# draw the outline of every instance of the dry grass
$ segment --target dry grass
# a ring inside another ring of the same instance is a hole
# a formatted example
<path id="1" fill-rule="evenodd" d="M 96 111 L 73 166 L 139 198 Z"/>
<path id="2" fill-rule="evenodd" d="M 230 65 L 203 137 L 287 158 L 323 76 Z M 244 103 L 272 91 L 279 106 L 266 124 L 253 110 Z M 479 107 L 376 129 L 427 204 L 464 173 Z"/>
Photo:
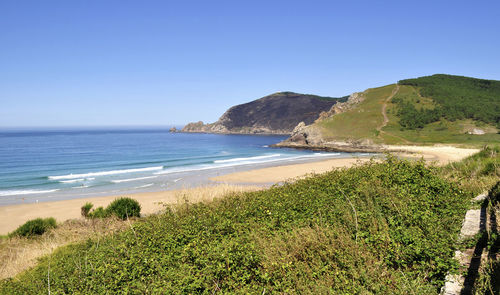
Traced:
<path id="1" fill-rule="evenodd" d="M 96 219 L 86 220 L 80 219 L 67 221 L 39 237 L 30 238 L 20 237 L 5 238 L 0 241 L 0 261 L 3 261 L 0 265 L 0 279 L 13 277 L 22 271 L 32 267 L 37 263 L 37 259 L 53 252 L 56 248 L 76 242 L 85 240 L 89 238 L 99 238 L 104 235 L 112 234 L 123 229 L 128 227 L 130 223 L 113 218 L 107 218 L 105 219 Z"/>
<path id="2" fill-rule="evenodd" d="M 223 197 L 227 195 L 251 191 L 255 191 L 263 189 L 265 187 L 259 186 L 233 185 L 229 184 L 216 184 L 218 185 L 200 187 L 185 189 L 180 190 L 175 192 L 175 197 L 177 201 L 175 205 L 189 203 L 206 202 L 211 201 L 217 198 Z"/>

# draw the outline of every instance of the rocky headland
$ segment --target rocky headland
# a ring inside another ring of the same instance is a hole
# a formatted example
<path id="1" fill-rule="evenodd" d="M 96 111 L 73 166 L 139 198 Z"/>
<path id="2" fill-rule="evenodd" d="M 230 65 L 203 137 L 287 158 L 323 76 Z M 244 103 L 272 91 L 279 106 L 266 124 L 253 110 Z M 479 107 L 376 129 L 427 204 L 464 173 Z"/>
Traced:
<path id="1" fill-rule="evenodd" d="M 234 106 L 225 112 L 216 123 L 205 124 L 201 121 L 187 124 L 181 132 L 209 133 L 234 134 L 290 134 L 299 123 L 311 124 L 320 117 L 320 115 L 331 111 L 332 107 L 339 102 L 345 101 L 347 98 L 335 98 L 289 92 L 278 92 L 247 103 Z"/>

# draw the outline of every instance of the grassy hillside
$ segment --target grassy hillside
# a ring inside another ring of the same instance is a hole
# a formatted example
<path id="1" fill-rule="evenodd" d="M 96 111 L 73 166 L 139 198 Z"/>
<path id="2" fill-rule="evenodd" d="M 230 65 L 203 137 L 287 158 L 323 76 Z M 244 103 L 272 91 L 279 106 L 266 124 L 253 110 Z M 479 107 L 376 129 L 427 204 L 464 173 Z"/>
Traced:
<path id="1" fill-rule="evenodd" d="M 214 202 L 189 205 L 135 222 L 131 229 L 120 234 L 61 248 L 52 255 L 43 259 L 36 268 L 0 284 L 0 294 L 44 294 L 50 289 L 53 294 L 69 293 L 76 294 L 102 293 L 167 294 L 178 293 L 207 294 L 216 292 L 248 294 L 276 293 L 347 294 L 373 293 L 380 294 L 436 294 L 446 273 L 455 267 L 453 256 L 456 238 L 466 209 L 472 194 L 464 192 L 455 185 L 441 178 L 435 168 L 426 167 L 423 162 L 413 163 L 391 158 L 383 163 L 370 163 L 356 168 L 334 171 L 263 191 L 234 195 Z"/>
<path id="2" fill-rule="evenodd" d="M 498 126 L 500 118 L 500 81 L 483 80 L 470 78 L 446 75 L 435 75 L 431 76 L 400 81 L 398 85 L 390 85 L 378 88 L 369 89 L 364 92 L 365 100 L 356 107 L 315 124 L 320 129 L 324 139 L 329 140 L 351 141 L 368 140 L 374 143 L 399 144 L 424 144 L 443 143 L 479 146 L 490 143 L 500 142 L 500 136 Z M 467 134 L 474 129 L 480 129 L 486 133 L 482 135 Z M 384 127 L 384 106 L 388 122 Z M 394 97 L 390 97 L 396 87 L 398 87 Z"/>
<path id="3" fill-rule="evenodd" d="M 357 139 L 370 139 L 376 142 L 380 142 L 378 135 L 377 127 L 382 125 L 383 121 L 383 117 L 381 111 L 383 105 L 387 98 L 390 96 L 396 85 L 390 85 L 382 87 L 370 89 L 364 92 L 365 99 L 354 109 L 338 114 L 316 124 L 322 131 L 324 137 L 328 139 L 344 140 Z"/>

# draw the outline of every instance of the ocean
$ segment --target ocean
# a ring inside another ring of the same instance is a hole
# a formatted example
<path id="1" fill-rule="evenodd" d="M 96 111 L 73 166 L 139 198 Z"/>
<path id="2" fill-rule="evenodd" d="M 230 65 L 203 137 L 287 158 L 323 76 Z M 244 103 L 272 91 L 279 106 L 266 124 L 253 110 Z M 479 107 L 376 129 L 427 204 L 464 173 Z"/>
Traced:
<path id="1" fill-rule="evenodd" d="M 283 140 L 285 136 L 233 135 L 170 133 L 167 129 L 120 128 L 122 129 L 0 130 L 0 205 L 40 202 L 127 193 L 184 188 L 210 183 L 209 177 L 247 169 L 315 160 L 320 158 L 343 157 L 350 157 L 352 154 L 315 152 L 301 150 L 269 148 L 269 145 Z"/>

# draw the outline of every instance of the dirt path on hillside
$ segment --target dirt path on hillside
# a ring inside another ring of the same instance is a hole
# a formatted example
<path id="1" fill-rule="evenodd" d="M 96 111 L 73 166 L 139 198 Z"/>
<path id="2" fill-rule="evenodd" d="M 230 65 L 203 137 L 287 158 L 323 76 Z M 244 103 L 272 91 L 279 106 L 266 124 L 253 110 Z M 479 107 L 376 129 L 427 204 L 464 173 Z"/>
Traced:
<path id="1" fill-rule="evenodd" d="M 392 90 L 391 96 L 390 94 L 385 100 L 383 105 L 382 106 L 382 116 L 384 117 L 384 121 L 378 128 L 377 126 L 377 130 L 379 133 L 379 138 L 381 133 L 390 136 L 395 137 L 401 140 L 406 144 L 410 144 L 413 143 L 405 139 L 400 136 L 395 135 L 391 133 L 388 133 L 382 130 L 389 122 L 389 118 L 387 116 L 387 103 L 390 102 L 393 97 L 398 93 L 399 89 L 399 85 L 395 85 L 397 86 Z"/>
<path id="2" fill-rule="evenodd" d="M 399 136 L 395 135 L 391 133 L 388 133 L 382 130 L 387 124 L 389 121 L 386 110 L 388 102 L 396 95 L 399 90 L 399 85 L 396 85 L 392 92 L 387 98 L 384 102 L 382 108 L 381 112 L 383 116 L 384 119 L 382 124 L 378 127 L 377 126 L 377 131 L 379 131 L 379 138 L 381 133 L 382 134 L 383 134 L 397 138 L 401 140 L 406 144 L 411 144 L 411 142 Z"/>
<path id="3" fill-rule="evenodd" d="M 390 96 L 388 96 L 384 103 L 382 107 L 382 114 L 384 119 L 382 125 L 377 128 L 378 131 L 382 131 L 382 128 L 386 126 L 389 121 L 388 117 L 386 112 L 387 104 L 396 94 L 399 90 L 399 85 L 396 85 L 396 86 L 393 90 Z"/>

